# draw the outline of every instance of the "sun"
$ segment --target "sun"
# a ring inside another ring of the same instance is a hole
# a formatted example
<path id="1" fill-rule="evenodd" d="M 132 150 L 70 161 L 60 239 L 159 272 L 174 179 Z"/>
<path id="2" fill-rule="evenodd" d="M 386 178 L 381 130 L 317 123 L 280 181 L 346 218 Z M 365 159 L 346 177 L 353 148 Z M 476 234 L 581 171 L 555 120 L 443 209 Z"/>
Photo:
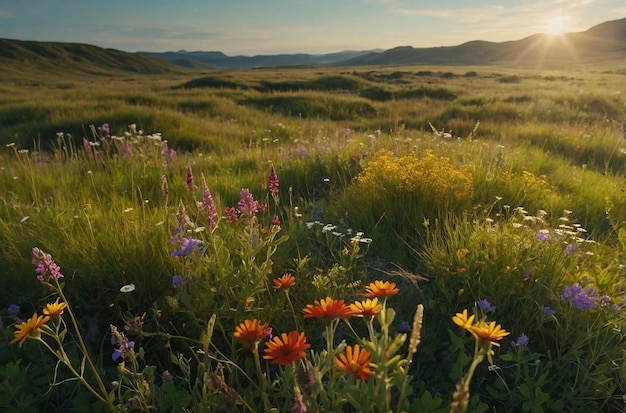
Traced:
<path id="1" fill-rule="evenodd" d="M 548 34 L 553 35 L 558 35 L 558 34 L 562 33 L 564 27 L 564 23 L 567 18 L 568 17 L 562 16 L 557 16 L 559 17 L 552 18 L 547 21 L 547 30 Z"/>

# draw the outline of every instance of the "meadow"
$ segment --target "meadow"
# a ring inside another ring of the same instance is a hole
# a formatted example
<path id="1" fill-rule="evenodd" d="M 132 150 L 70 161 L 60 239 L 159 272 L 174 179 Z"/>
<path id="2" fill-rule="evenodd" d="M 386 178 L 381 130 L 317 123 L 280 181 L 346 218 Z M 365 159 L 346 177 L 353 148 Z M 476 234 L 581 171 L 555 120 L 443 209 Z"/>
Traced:
<path id="1" fill-rule="evenodd" d="M 500 412 L 625 411 L 626 389 L 625 321 L 626 291 L 626 203 L 625 76 L 619 68 L 573 65 L 566 69 L 486 67 L 303 68 L 181 72 L 164 75 L 7 75 L 0 83 L 0 266 L 3 339 L 0 343 L 0 408 L 4 411 L 127 411 Z"/>

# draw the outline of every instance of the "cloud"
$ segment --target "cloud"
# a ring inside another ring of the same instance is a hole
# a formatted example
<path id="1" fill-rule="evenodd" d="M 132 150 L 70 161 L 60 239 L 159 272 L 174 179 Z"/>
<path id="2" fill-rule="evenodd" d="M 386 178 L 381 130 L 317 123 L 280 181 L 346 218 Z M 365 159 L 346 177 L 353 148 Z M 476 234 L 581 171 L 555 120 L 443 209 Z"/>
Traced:
<path id="1" fill-rule="evenodd" d="M 1 10 L 0 11 L 0 18 L 12 18 L 13 16 L 8 12 Z"/>

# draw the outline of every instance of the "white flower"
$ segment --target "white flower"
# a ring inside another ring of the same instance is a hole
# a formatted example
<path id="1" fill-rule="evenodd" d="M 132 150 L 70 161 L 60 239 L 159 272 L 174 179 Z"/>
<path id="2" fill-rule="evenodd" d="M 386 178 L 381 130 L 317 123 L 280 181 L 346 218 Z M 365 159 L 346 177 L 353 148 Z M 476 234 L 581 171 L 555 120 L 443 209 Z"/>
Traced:
<path id="1" fill-rule="evenodd" d="M 120 288 L 120 292 L 125 293 L 129 293 L 135 290 L 135 285 L 133 284 L 128 284 L 126 285 L 125 285 Z"/>

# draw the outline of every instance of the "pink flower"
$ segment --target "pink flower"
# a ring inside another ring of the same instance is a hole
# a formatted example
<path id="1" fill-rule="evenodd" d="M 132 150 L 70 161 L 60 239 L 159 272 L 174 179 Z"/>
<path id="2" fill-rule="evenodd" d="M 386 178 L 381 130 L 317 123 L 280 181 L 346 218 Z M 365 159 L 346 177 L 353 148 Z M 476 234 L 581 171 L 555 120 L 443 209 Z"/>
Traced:
<path id="1" fill-rule="evenodd" d="M 186 182 L 187 188 L 191 193 L 195 192 L 195 190 L 193 186 L 193 175 L 192 171 L 191 166 L 187 166 L 186 171 Z"/>
<path id="2" fill-rule="evenodd" d="M 275 169 L 273 165 L 271 165 L 270 168 L 269 176 L 268 181 L 268 186 L 269 190 L 272 195 L 277 195 L 279 192 L 279 180 L 276 173 Z"/>
<path id="3" fill-rule="evenodd" d="M 211 193 L 206 183 L 204 175 L 202 173 L 202 186 L 203 196 L 201 206 L 202 212 L 205 217 L 209 220 L 209 227 L 214 228 L 216 224 L 217 210 Z"/>
<path id="4" fill-rule="evenodd" d="M 51 255 L 44 252 L 38 248 L 34 247 L 32 250 L 33 259 L 32 257 L 32 263 L 36 265 L 37 267 L 35 271 L 37 274 L 37 278 L 41 283 L 48 277 L 52 277 L 57 280 L 63 276 L 60 271 L 60 267 L 52 260 Z"/>

